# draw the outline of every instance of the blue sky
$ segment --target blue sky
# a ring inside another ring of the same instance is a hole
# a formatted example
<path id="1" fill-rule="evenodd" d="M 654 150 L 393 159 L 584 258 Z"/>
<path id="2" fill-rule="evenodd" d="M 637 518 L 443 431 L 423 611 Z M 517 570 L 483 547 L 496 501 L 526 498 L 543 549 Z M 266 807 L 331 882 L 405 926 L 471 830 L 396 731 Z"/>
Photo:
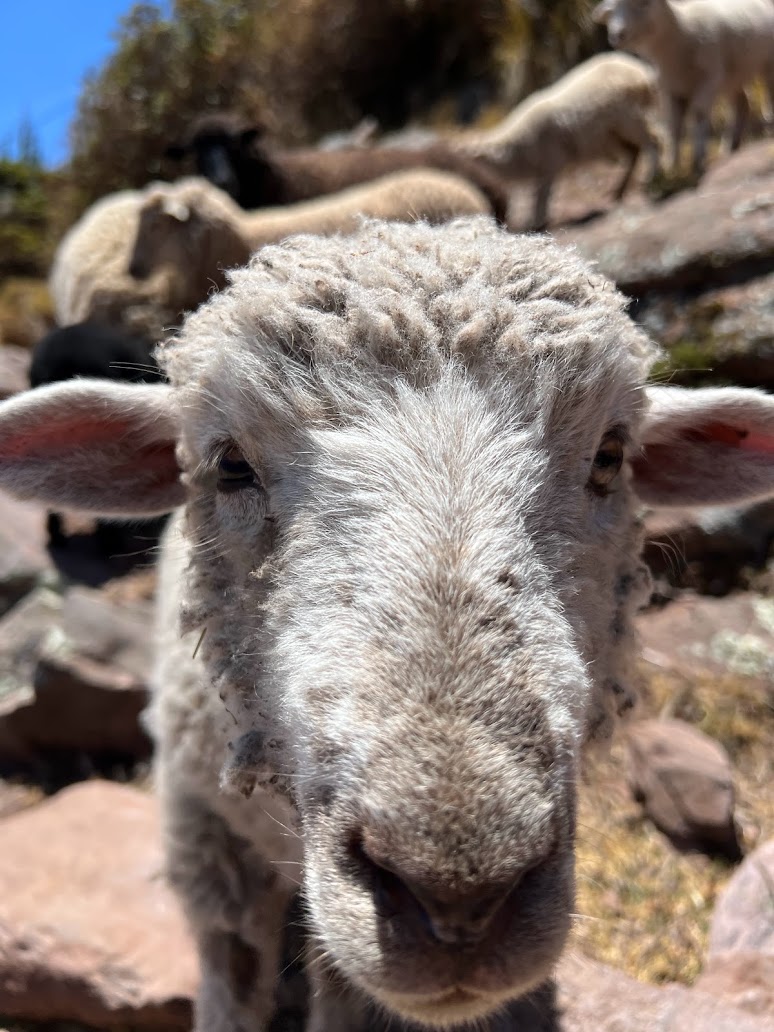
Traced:
<path id="1" fill-rule="evenodd" d="M 120 17 L 131 9 L 133 0 L 1 0 L 0 37 L 0 152 L 15 153 L 19 127 L 24 119 L 29 119 L 38 138 L 44 162 L 49 165 L 59 164 L 67 158 L 67 129 L 73 115 L 82 80 L 86 73 L 99 67 L 115 46 L 112 36 Z"/>

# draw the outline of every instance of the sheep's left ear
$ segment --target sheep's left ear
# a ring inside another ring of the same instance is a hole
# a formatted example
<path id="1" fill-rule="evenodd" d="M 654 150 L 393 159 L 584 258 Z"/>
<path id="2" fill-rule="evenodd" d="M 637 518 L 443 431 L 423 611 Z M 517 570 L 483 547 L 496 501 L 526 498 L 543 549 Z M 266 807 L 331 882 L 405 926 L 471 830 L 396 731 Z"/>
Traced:
<path id="1" fill-rule="evenodd" d="M 658 506 L 685 506 L 722 505 L 774 495 L 774 398 L 755 389 L 727 388 L 689 390 L 675 387 L 649 387 L 647 393 L 650 404 L 641 438 L 642 448 L 632 461 L 634 490 L 644 502 Z"/>
<path id="2" fill-rule="evenodd" d="M 0 486 L 23 499 L 37 500 L 53 507 L 67 507 L 113 516 L 140 516 L 166 513 L 185 501 L 185 493 L 176 459 L 177 418 L 171 388 L 164 385 L 140 386 L 93 379 L 69 381 L 25 391 L 0 405 Z"/>
<path id="3" fill-rule="evenodd" d="M 164 197 L 162 204 L 162 209 L 164 213 L 182 223 L 186 222 L 190 217 L 190 207 L 183 202 L 174 198 L 168 197 Z"/>

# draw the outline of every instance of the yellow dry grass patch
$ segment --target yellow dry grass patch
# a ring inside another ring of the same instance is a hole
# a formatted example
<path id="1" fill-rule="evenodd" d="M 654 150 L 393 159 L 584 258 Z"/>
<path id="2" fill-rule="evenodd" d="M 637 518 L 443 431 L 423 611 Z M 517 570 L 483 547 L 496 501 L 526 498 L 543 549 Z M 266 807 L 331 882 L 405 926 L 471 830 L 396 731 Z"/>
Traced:
<path id="1" fill-rule="evenodd" d="M 0 344 L 11 344 L 29 348 L 54 325 L 53 305 L 44 280 L 21 277 L 12 277 L 0 283 Z"/>
<path id="2" fill-rule="evenodd" d="M 592 755 L 587 762 L 579 806 L 577 918 L 573 935 L 576 946 L 589 956 L 622 969 L 640 980 L 651 982 L 677 981 L 691 984 L 703 964 L 711 915 L 719 892 L 734 872 L 734 866 L 696 854 L 680 854 L 644 817 L 629 797 L 625 782 L 625 749 L 621 735 L 609 751 Z M 640 716 L 670 715 L 687 720 L 720 742 L 728 751 L 734 767 L 738 818 L 747 848 L 774 836 L 774 686 L 760 679 L 699 676 L 695 678 L 645 667 L 646 686 Z"/>

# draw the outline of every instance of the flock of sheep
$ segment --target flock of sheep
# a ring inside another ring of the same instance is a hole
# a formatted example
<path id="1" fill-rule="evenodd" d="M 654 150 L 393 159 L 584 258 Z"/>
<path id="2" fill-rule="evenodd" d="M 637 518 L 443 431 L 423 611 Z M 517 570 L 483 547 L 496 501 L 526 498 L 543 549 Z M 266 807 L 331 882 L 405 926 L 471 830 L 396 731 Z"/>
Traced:
<path id="1" fill-rule="evenodd" d="M 133 374 L 147 361 L 168 383 L 130 384 L 96 378 L 38 387 L 0 405 L 0 483 L 19 496 L 114 517 L 143 518 L 176 511 L 161 549 L 158 659 L 149 721 L 157 743 L 157 781 L 164 809 L 169 874 L 189 917 L 202 963 L 195 1032 L 261 1032 L 282 1027 L 282 947 L 294 894 L 302 885 L 311 1032 L 459 1027 L 469 1021 L 492 1032 L 542 1028 L 541 1007 L 573 910 L 575 799 L 581 748 L 632 703 L 633 617 L 650 584 L 640 557 L 638 506 L 723 504 L 774 494 L 774 401 L 758 391 L 645 386 L 657 350 L 629 318 L 619 292 L 575 255 L 544 236 L 512 234 L 491 216 L 503 198 L 500 176 L 536 179 L 536 220 L 545 219 L 551 182 L 571 162 L 607 155 L 613 143 L 630 153 L 622 190 L 640 149 L 656 154 L 652 114 L 657 75 L 631 56 L 598 56 L 521 105 L 499 128 L 390 158 L 386 150 L 276 152 L 230 121 L 200 125 L 187 141 L 205 177 L 113 195 L 95 205 L 61 243 L 50 282 L 61 324 L 114 322 L 153 338 L 194 310 L 154 356 L 132 353 Z M 774 56 L 774 2 L 763 0 L 605 0 L 598 9 L 614 41 L 648 51 L 674 104 L 697 117 L 695 160 L 702 162 L 708 104 L 720 91 L 737 91 Z M 768 34 L 759 66 L 742 30 Z M 674 58 L 678 45 L 703 49 L 694 62 Z M 687 74 L 710 66 L 714 92 Z M 275 207 L 247 212 L 236 201 L 248 199 Z M 738 75 L 737 47 L 746 47 L 746 77 Z M 56 366 L 60 332 L 45 353 Z"/>

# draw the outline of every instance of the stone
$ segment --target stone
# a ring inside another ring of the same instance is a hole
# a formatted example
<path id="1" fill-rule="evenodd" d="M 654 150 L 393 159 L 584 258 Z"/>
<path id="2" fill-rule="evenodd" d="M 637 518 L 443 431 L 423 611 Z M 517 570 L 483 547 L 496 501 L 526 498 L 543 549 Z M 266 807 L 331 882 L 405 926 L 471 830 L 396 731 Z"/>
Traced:
<path id="1" fill-rule="evenodd" d="M 652 608 L 638 616 L 638 627 L 641 643 L 641 654 L 646 663 L 681 675 L 693 681 L 697 674 L 742 677 L 758 683 L 762 695 L 770 689 L 774 678 L 774 600 L 750 593 L 737 593 L 721 598 L 707 598 L 686 592 L 663 608 Z"/>
<path id="2" fill-rule="evenodd" d="M 764 1015 L 774 1024 L 774 954 L 741 950 L 712 955 L 695 985 L 697 989 L 717 997 L 739 1008 L 758 1015 Z"/>
<path id="3" fill-rule="evenodd" d="M 721 893 L 716 904 L 710 928 L 708 955 L 710 959 L 722 954 L 739 951 L 762 953 L 774 957 L 774 838 L 756 849 L 745 859 Z"/>
<path id="4" fill-rule="evenodd" d="M 0 622 L 0 684 L 5 684 L 6 705 L 0 711 L 0 759 L 34 762 L 48 750 L 76 750 L 91 754 L 110 754 L 135 759 L 149 756 L 152 747 L 139 719 L 147 701 L 147 682 L 152 663 L 152 607 L 143 603 L 118 605 L 105 600 L 97 591 L 75 587 L 63 598 L 43 588 L 36 591 Z"/>
<path id="5" fill-rule="evenodd" d="M 33 588 L 38 581 L 54 572 L 46 549 L 45 516 L 41 507 L 35 503 L 21 502 L 0 491 L 0 617 Z"/>
<path id="6" fill-rule="evenodd" d="M 633 795 L 653 822 L 678 848 L 699 850 L 736 860 L 742 857 L 734 815 L 734 791 L 731 765 L 725 750 L 701 731 L 680 720 L 642 720 L 631 725 L 627 734 L 629 784 Z"/>
<path id="7" fill-rule="evenodd" d="M 31 352 L 25 348 L 9 345 L 0 345 L 0 401 L 4 400 L 16 393 L 29 388 L 29 370 L 31 362 Z"/>
<path id="8" fill-rule="evenodd" d="M 130 787 L 94 780 L 74 786 L 31 809 L 3 820 L 0 856 L 0 1014 L 9 1019 L 82 1022 L 100 1029 L 188 1030 L 197 977 L 196 955 L 175 897 L 165 884 L 157 802 L 152 797 Z"/>
<path id="9" fill-rule="evenodd" d="M 556 231 L 560 242 L 574 244 L 585 257 L 591 260 L 626 293 L 639 297 L 647 292 L 718 286 L 770 273 L 774 264 L 774 175 L 719 184 L 712 189 L 687 190 L 659 204 L 630 206 L 623 205 L 588 224 Z"/>
<path id="10" fill-rule="evenodd" d="M 770 1019 L 748 1013 L 697 989 L 674 985 L 659 987 L 638 982 L 619 971 L 569 952 L 561 961 L 558 969 L 559 999 L 562 1018 L 557 1032 L 773 1032 Z"/>

